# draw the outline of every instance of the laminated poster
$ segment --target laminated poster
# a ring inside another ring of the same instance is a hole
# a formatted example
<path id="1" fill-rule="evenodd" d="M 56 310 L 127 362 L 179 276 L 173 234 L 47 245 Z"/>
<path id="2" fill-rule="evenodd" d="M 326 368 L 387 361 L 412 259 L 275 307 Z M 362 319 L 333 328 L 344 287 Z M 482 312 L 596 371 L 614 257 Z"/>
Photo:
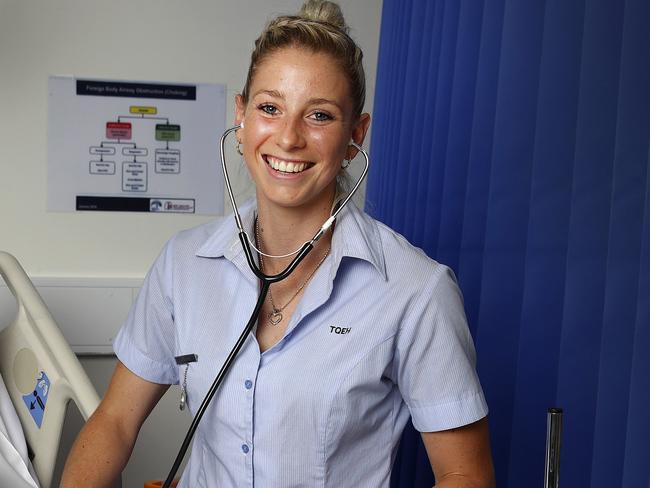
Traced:
<path id="1" fill-rule="evenodd" d="M 177 84 L 49 77 L 48 135 L 48 210 L 65 212 L 84 211 L 164 212 L 219 215 L 223 213 L 224 190 L 219 157 L 219 140 L 225 128 L 225 86 L 216 84 Z"/>

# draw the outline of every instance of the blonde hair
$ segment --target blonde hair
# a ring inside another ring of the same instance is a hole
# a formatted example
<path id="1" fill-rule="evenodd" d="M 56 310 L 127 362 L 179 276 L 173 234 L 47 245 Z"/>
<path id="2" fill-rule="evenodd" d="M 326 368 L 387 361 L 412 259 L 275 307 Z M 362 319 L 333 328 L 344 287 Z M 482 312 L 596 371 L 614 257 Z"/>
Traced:
<path id="1" fill-rule="evenodd" d="M 296 16 L 279 16 L 269 23 L 256 41 L 242 95 L 243 103 L 248 103 L 251 84 L 257 68 L 267 56 L 278 50 L 288 47 L 297 47 L 331 55 L 339 64 L 349 81 L 350 93 L 353 103 L 353 114 L 358 117 L 362 112 L 365 102 L 365 75 L 362 62 L 363 53 L 349 35 L 349 31 L 340 8 L 335 2 L 321 0 L 307 0 Z"/>

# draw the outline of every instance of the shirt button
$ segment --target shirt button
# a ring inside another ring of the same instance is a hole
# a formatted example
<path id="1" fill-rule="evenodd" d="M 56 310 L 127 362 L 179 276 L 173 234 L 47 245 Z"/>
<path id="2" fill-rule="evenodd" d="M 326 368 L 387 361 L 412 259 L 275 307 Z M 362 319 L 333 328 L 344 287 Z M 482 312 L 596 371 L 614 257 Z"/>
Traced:
<path id="1" fill-rule="evenodd" d="M 243 444 L 241 447 L 242 450 L 244 454 L 247 454 L 249 451 L 249 446 L 247 444 Z"/>
<path id="2" fill-rule="evenodd" d="M 251 389 L 253 385 L 252 381 L 248 379 L 247 379 L 244 384 L 245 388 L 247 389 Z"/>

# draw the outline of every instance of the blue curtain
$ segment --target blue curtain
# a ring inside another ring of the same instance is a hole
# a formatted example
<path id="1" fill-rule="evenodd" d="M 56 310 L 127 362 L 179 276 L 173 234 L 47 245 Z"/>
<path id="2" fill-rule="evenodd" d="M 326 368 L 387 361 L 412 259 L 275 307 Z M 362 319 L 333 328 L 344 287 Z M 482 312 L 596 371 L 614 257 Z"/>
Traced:
<path id="1" fill-rule="evenodd" d="M 643 0 L 384 0 L 371 150 L 373 160 L 367 188 L 366 209 L 437 260 L 453 267 L 459 279 L 478 354 L 478 368 L 489 404 L 492 442 L 498 486 L 513 488 L 543 486 L 547 407 L 565 409 L 560 481 L 564 487 L 650 487 L 650 199 L 648 195 L 650 151 L 650 2 Z M 411 429 L 405 432 L 393 475 L 392 487 L 430 487 L 434 480 L 418 435 Z"/>

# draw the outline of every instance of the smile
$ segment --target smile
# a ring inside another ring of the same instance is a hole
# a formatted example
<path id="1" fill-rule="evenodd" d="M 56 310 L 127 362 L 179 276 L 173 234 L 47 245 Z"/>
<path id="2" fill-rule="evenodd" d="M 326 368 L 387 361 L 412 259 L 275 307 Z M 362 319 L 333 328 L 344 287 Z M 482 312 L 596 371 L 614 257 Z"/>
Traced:
<path id="1" fill-rule="evenodd" d="M 264 158 L 265 162 L 272 168 L 277 171 L 285 173 L 299 173 L 311 167 L 314 163 L 306 162 L 286 161 L 269 155 L 265 155 Z"/>

